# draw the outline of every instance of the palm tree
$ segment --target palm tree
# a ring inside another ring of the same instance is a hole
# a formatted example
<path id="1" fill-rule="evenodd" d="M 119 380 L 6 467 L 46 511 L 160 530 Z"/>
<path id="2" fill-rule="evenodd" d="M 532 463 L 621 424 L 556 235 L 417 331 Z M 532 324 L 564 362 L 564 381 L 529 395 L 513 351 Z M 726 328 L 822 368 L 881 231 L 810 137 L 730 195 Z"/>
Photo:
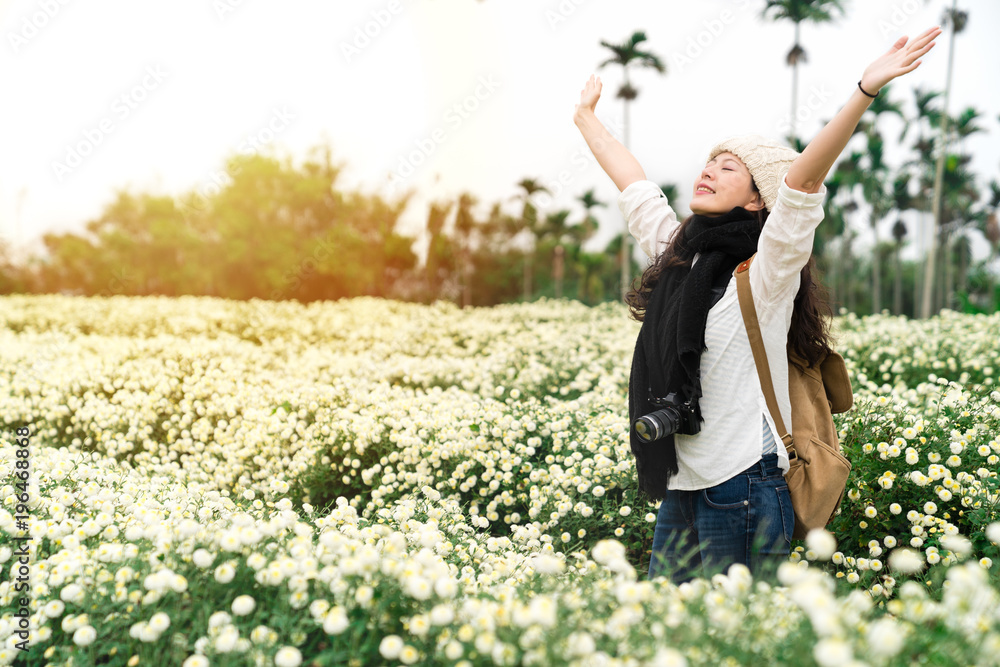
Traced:
<path id="1" fill-rule="evenodd" d="M 915 158 L 904 162 L 903 169 L 908 170 L 915 178 L 917 190 L 911 206 L 918 212 L 918 238 L 922 247 L 926 236 L 925 231 L 927 227 L 926 216 L 930 212 L 933 195 L 934 171 L 930 167 L 933 163 L 934 142 L 930 136 L 941 123 L 941 112 L 935 105 L 934 100 L 943 93 L 936 91 L 925 91 L 918 87 L 914 89 L 914 100 L 917 112 L 916 120 L 910 122 L 907 126 L 916 125 L 917 137 L 912 147 L 916 154 Z M 914 291 L 915 316 L 919 310 L 922 291 L 921 281 L 926 279 L 918 269 L 915 274 Z"/>
<path id="2" fill-rule="evenodd" d="M 585 212 L 585 219 L 577 226 L 582 228 L 580 232 L 585 232 L 585 236 L 579 240 L 581 243 L 589 238 L 598 228 L 598 222 L 591 212 L 591 209 L 598 207 L 605 207 L 607 203 L 600 201 L 596 197 L 592 187 L 576 199 L 584 206 Z"/>
<path id="3" fill-rule="evenodd" d="M 1000 207 L 1000 183 L 993 179 L 990 184 L 991 196 L 988 204 L 989 212 L 983 227 L 984 234 L 990 244 L 992 257 L 996 258 L 1000 252 L 1000 223 L 997 212 Z M 987 307 L 994 308 L 998 307 L 995 293 L 996 283 L 992 271 L 987 270 L 987 291 L 989 302 Z"/>
<path id="4" fill-rule="evenodd" d="M 838 162 L 831 178 L 827 183 L 828 192 L 841 194 L 841 201 L 835 201 L 833 193 L 828 197 L 830 216 L 839 223 L 840 232 L 839 239 L 839 257 L 835 262 L 840 280 L 840 297 L 849 311 L 854 311 L 856 290 L 852 283 L 854 258 L 852 251 L 852 244 L 857 235 L 848 222 L 848 217 L 860 210 L 856 198 L 856 186 L 863 186 L 866 179 L 865 172 L 864 153 L 860 151 L 853 151 Z"/>
<path id="5" fill-rule="evenodd" d="M 929 318 L 931 314 L 931 302 L 934 284 L 935 252 L 936 235 L 941 225 L 941 207 L 945 157 L 948 143 L 948 117 L 947 113 L 953 70 L 955 37 L 965 29 L 968 19 L 968 12 L 957 10 L 957 0 L 953 0 L 951 9 L 946 11 L 943 21 L 951 27 L 951 35 L 947 68 L 946 83 L 942 108 L 942 122 L 936 148 L 937 152 L 932 208 L 934 222 L 926 262 L 924 285 L 921 307 L 921 317 Z"/>
<path id="6" fill-rule="evenodd" d="M 892 234 L 895 242 L 893 247 L 894 259 L 894 278 L 893 301 L 893 313 L 897 315 L 902 314 L 902 279 L 900 255 L 900 251 L 904 240 L 907 234 L 907 228 L 901 217 L 897 219 L 892 229 Z"/>
<path id="7" fill-rule="evenodd" d="M 893 199 L 891 190 L 887 187 L 889 180 L 889 168 L 884 159 L 884 140 L 878 128 L 879 118 L 885 114 L 895 114 L 903 119 L 903 112 L 900 104 L 889 100 L 890 87 L 885 85 L 877 98 L 872 101 L 866 113 L 874 114 L 871 121 L 860 124 L 863 128 L 867 138 L 866 165 L 860 172 L 860 183 L 863 195 L 871 208 L 869 221 L 873 235 L 872 274 L 871 281 L 872 313 L 881 313 L 881 263 L 878 228 L 879 223 L 893 208 Z"/>
<path id="8" fill-rule="evenodd" d="M 835 170 L 833 174 L 824 182 L 827 188 L 826 212 L 823 223 L 816 231 L 814 238 L 813 253 L 816 257 L 824 276 L 824 281 L 829 291 L 829 299 L 831 306 L 836 305 L 841 294 L 839 290 L 839 274 L 843 272 L 840 261 L 834 254 L 834 244 L 837 238 L 842 239 L 846 228 L 846 211 L 838 196 L 844 183 L 844 176 L 839 170 Z"/>
<path id="9" fill-rule="evenodd" d="M 843 0 L 768 0 L 762 12 L 762 18 L 778 21 L 787 19 L 794 23 L 795 30 L 793 46 L 786 56 L 786 63 L 792 67 L 793 73 L 789 140 L 795 146 L 796 132 L 796 117 L 798 93 L 798 63 L 807 61 L 806 50 L 800 45 L 800 24 L 804 21 L 812 21 L 816 23 L 823 23 L 833 21 L 833 11 L 844 15 Z"/>
<path id="10" fill-rule="evenodd" d="M 981 112 L 973 107 L 966 107 L 958 116 L 951 119 L 950 124 L 960 150 L 965 147 L 965 139 L 976 133 L 983 132 L 984 128 L 975 122 L 983 116 Z"/>
<path id="11" fill-rule="evenodd" d="M 960 167 L 969 161 L 966 152 L 953 153 L 945 152 L 941 165 L 941 174 L 937 173 L 934 141 L 924 135 L 924 127 L 928 125 L 933 131 L 948 127 L 946 142 L 956 141 L 961 147 L 968 137 L 984 130 L 977 122 L 982 113 L 972 107 L 965 108 L 957 117 L 951 117 L 930 104 L 940 93 L 934 92 L 926 93 L 916 90 L 918 139 L 913 146 L 916 156 L 906 164 L 917 177 L 918 190 L 913 207 L 920 211 L 922 229 L 924 213 L 937 210 L 930 236 L 928 253 L 934 252 L 942 257 L 928 257 L 924 263 L 923 288 L 918 294 L 916 302 L 922 310 L 922 295 L 926 289 L 931 291 L 930 313 L 936 311 L 950 292 L 951 265 L 942 268 L 943 280 L 935 282 L 935 273 L 927 273 L 943 267 L 936 267 L 936 261 L 948 255 L 942 248 L 961 225 L 969 226 L 970 219 L 967 215 L 969 204 L 962 204 L 963 197 L 967 198 L 969 192 L 968 181 Z M 941 198 L 935 199 L 936 184 Z M 939 136 L 937 144 L 942 144 Z M 949 199 L 954 203 L 948 206 Z M 965 223 L 955 222 L 960 219 Z"/>
<path id="12" fill-rule="evenodd" d="M 981 193 L 977 185 L 975 175 L 968 169 L 972 156 L 965 154 L 951 154 L 947 158 L 942 179 L 942 198 L 940 206 L 940 215 L 943 222 L 940 228 L 944 277 L 941 283 L 941 302 L 946 307 L 954 305 L 950 299 L 956 294 L 956 281 L 960 281 L 959 288 L 964 288 L 965 278 L 962 252 L 968 230 L 984 224 L 986 216 L 983 210 L 974 210 Z"/>
<path id="13" fill-rule="evenodd" d="M 472 212 L 472 208 L 478 204 L 478 199 L 474 196 L 467 192 L 462 192 L 458 198 L 454 229 L 459 248 L 459 273 L 461 280 L 461 302 L 463 307 L 471 306 L 472 302 L 472 278 L 473 262 L 472 255 L 476 241 L 475 234 L 478 224 Z"/>
<path id="14" fill-rule="evenodd" d="M 567 208 L 547 214 L 540 226 L 537 234 L 538 244 L 542 249 L 544 262 L 550 247 L 552 254 L 552 275 L 555 297 L 562 298 L 565 261 L 565 245 L 570 238 L 570 228 L 567 222 L 570 212 Z"/>
<path id="15" fill-rule="evenodd" d="M 443 298 L 444 287 L 448 277 L 452 274 L 454 245 L 453 241 L 444 231 L 446 221 L 453 207 L 453 202 L 430 202 L 426 224 L 426 232 L 428 239 L 427 252 L 424 270 L 424 281 L 426 285 L 426 297 L 430 299 Z"/>
<path id="16" fill-rule="evenodd" d="M 531 201 L 531 197 L 539 192 L 549 193 L 548 189 L 541 185 L 533 178 L 524 178 L 516 184 L 524 191 L 513 198 L 523 200 L 523 206 L 521 218 L 518 222 L 519 228 L 518 233 L 525 232 L 532 238 L 525 240 L 529 244 L 533 244 L 538 225 L 537 210 Z M 524 251 L 523 278 L 523 297 L 525 301 L 530 300 L 532 293 L 532 284 L 531 257 L 533 249 L 529 246 Z"/>
<path id="17" fill-rule="evenodd" d="M 635 31 L 627 41 L 621 44 L 612 44 L 602 40 L 600 44 L 612 51 L 613 55 L 601 64 L 599 68 L 609 65 L 619 65 L 623 67 L 623 83 L 616 96 L 623 100 L 624 111 L 623 134 L 623 144 L 627 150 L 630 144 L 629 139 L 629 103 L 638 96 L 638 90 L 632 86 L 629 75 L 629 67 L 633 65 L 640 67 L 651 67 L 661 74 L 666 73 L 666 68 L 662 61 L 653 53 L 640 49 L 639 45 L 647 39 L 643 31 Z M 626 226 L 621 247 L 621 295 L 623 300 L 631 283 L 629 254 L 631 246 L 629 242 L 630 237 Z"/>
<path id="18" fill-rule="evenodd" d="M 598 222 L 590 210 L 597 207 L 605 207 L 606 203 L 597 199 L 592 188 L 576 199 L 584 206 L 585 212 L 584 220 L 572 228 L 578 230 L 578 250 L 574 265 L 578 280 L 577 295 L 578 299 L 585 303 L 592 303 L 595 299 L 591 299 L 592 276 L 598 271 L 605 260 L 604 255 L 588 253 L 582 249 L 582 244 L 594 234 L 598 228 Z"/>

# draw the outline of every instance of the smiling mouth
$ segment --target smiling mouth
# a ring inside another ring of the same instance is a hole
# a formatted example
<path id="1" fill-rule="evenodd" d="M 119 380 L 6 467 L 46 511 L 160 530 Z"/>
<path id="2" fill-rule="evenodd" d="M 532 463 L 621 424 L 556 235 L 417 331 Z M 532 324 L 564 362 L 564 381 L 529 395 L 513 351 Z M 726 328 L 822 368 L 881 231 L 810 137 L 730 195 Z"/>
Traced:
<path id="1" fill-rule="evenodd" d="M 715 192 L 709 188 L 702 186 L 701 186 L 696 189 L 695 194 L 714 194 Z"/>

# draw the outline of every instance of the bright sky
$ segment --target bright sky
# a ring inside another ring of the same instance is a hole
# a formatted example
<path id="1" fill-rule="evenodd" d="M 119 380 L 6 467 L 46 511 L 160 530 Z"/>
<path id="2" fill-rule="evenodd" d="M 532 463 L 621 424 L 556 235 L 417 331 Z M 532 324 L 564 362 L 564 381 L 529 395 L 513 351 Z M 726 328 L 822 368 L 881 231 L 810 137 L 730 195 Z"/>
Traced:
<path id="1" fill-rule="evenodd" d="M 758 17 L 764 0 L 673 1 L 517 0 L 174 0 L 167 3 L 130 0 L 0 0 L 0 88 L 4 95 L 0 139 L 0 235 L 25 253 L 43 232 L 81 230 L 123 189 L 176 195 L 192 189 L 208 192 L 232 153 L 258 151 L 300 159 L 322 142 L 345 167 L 341 185 L 388 195 L 394 172 L 418 193 L 402 217 L 408 231 L 421 228 L 429 201 L 469 191 L 487 206 L 515 196 L 519 179 L 532 176 L 557 193 L 548 210 L 567 207 L 583 218 L 575 198 L 592 186 L 609 207 L 598 212 L 605 238 L 622 223 L 614 201 L 619 192 L 593 159 L 570 117 L 586 78 L 597 72 L 605 84 L 597 115 L 621 139 L 622 102 L 614 97 L 621 80 L 620 67 L 596 68 L 610 53 L 599 41 L 624 42 L 635 29 L 647 32 L 646 48 L 665 60 L 667 75 L 636 69 L 632 79 L 641 92 L 631 111 L 631 147 L 651 180 L 680 184 L 679 213 L 686 214 L 691 188 L 712 144 L 729 135 L 754 132 L 781 138 L 790 112 L 791 70 L 783 62 L 793 38 L 792 24 L 765 22 Z M 939 22 L 947 0 L 846 0 L 848 16 L 831 25 L 804 24 L 801 37 L 809 60 L 800 70 L 801 136 L 811 137 L 850 95 L 865 66 L 903 34 L 914 35 Z M 956 44 L 951 113 L 973 104 L 984 112 L 973 165 L 983 184 L 1000 176 L 1000 87 L 992 84 L 1000 58 L 1000 4 L 992 0 L 962 0 L 971 20 Z M 943 89 L 948 51 L 947 32 L 921 68 L 896 83 L 894 94 L 912 112 L 912 87 Z M 885 125 L 894 140 L 900 125 Z"/>

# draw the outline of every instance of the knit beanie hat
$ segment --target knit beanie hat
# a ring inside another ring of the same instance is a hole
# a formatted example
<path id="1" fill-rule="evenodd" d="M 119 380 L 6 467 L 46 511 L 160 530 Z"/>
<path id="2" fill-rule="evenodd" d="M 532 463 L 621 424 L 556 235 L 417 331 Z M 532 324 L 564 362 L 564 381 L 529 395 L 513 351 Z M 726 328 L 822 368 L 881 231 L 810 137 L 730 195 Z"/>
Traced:
<path id="1" fill-rule="evenodd" d="M 724 140 L 712 148 L 708 160 L 712 159 L 722 152 L 729 152 L 740 158 L 748 169 L 767 209 L 770 213 L 776 200 L 779 187 L 784 176 L 799 153 L 791 148 L 759 135 L 745 135 Z"/>

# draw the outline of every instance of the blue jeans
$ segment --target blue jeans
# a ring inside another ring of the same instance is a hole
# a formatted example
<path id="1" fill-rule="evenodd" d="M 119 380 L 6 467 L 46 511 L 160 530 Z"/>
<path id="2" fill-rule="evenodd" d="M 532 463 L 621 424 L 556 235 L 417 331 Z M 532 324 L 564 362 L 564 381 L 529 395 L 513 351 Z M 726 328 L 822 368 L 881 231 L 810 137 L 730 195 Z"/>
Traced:
<path id="1" fill-rule="evenodd" d="M 762 460 L 726 481 L 710 488 L 693 491 L 667 490 L 658 512 L 648 577 L 665 574 L 678 584 L 698 576 L 709 577 L 716 572 L 725 572 L 731 564 L 741 563 L 747 566 L 756 578 L 772 576 L 778 564 L 788 557 L 794 525 L 794 514 L 788 488 L 776 454 L 767 454 Z"/>

